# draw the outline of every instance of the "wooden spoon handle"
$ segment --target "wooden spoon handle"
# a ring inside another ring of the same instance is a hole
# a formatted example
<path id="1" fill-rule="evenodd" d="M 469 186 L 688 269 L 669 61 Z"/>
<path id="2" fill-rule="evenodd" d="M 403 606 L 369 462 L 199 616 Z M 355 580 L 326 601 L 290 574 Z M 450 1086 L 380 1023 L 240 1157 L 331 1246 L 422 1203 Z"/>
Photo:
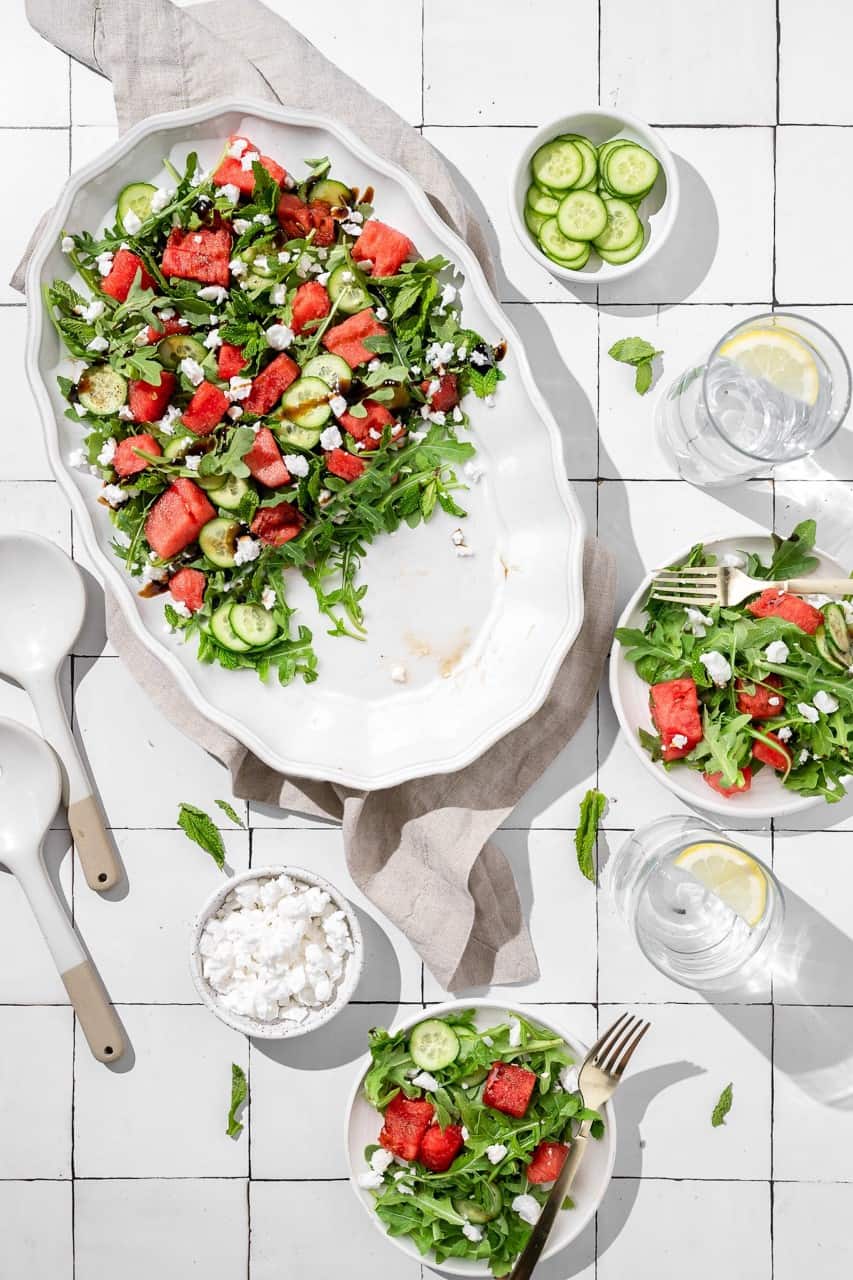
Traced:
<path id="1" fill-rule="evenodd" d="M 111 837 L 106 828 L 96 799 L 90 794 L 69 804 L 68 811 L 68 822 L 87 883 L 94 890 L 102 892 L 114 886 L 122 877 L 122 871 Z"/>
<path id="2" fill-rule="evenodd" d="M 85 961 L 61 974 L 62 979 L 94 1058 L 104 1063 L 111 1063 L 120 1059 L 125 1050 L 123 1033 L 115 1011 L 110 1003 L 98 976 L 90 962 Z"/>

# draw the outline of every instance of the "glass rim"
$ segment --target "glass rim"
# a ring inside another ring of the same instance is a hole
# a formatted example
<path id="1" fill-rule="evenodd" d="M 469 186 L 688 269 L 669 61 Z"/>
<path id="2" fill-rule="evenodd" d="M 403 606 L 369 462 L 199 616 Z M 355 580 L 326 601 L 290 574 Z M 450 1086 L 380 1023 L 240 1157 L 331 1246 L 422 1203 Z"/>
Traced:
<path id="1" fill-rule="evenodd" d="M 848 415 L 851 405 L 851 367 L 843 348 L 833 334 L 817 321 L 793 311 L 782 310 L 762 313 L 741 321 L 730 327 L 716 343 L 705 363 L 702 378 L 702 399 L 709 419 L 720 436 L 729 446 L 746 458 L 771 465 L 780 465 L 810 456 L 833 439 Z M 820 332 L 838 353 L 846 375 L 847 388 L 843 410 L 828 435 L 812 448 L 781 458 L 769 457 L 752 452 L 735 443 L 719 424 L 708 403 L 707 384 L 708 373 L 722 346 L 733 336 L 746 325 L 754 325 L 767 320 L 777 321 L 786 317 L 810 325 Z"/>

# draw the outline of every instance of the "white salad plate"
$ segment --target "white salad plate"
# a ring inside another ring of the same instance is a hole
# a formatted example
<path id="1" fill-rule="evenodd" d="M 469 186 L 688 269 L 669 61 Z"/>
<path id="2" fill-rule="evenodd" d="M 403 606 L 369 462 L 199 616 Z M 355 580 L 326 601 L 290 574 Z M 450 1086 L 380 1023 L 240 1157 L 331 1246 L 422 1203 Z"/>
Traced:
<path id="1" fill-rule="evenodd" d="M 598 1209 L 611 1179 L 616 1155 L 617 1132 L 612 1102 L 600 1109 L 606 1126 L 603 1138 L 589 1143 L 571 1192 L 575 1208 L 559 1213 L 542 1256 L 543 1260 L 553 1256 L 577 1238 Z M 358 1185 L 357 1178 L 367 1167 L 364 1157 L 365 1147 L 376 1144 L 383 1117 L 364 1096 L 363 1081 L 372 1062 L 369 1053 L 359 1064 L 345 1119 L 345 1139 L 352 1189 L 383 1237 L 411 1258 L 430 1264 L 430 1256 L 423 1258 L 413 1241 L 407 1236 L 390 1237 L 375 1211 L 373 1195 Z M 508 1016 L 519 1014 L 527 1020 L 563 1038 L 579 1068 L 588 1048 L 566 1027 L 536 1009 L 506 1005 L 492 1000 L 469 999 L 452 1001 L 422 1009 L 392 1026 L 392 1032 L 410 1029 L 423 1020 L 474 1008 L 476 1024 L 481 1030 L 507 1020 Z M 465 1276 L 492 1276 L 489 1264 L 483 1260 L 449 1258 L 441 1263 L 440 1272 Z"/>
<path id="2" fill-rule="evenodd" d="M 26 368 L 41 413 L 51 465 L 71 503 L 84 544 L 137 639 L 163 664 L 195 708 L 277 770 L 371 790 L 413 778 L 457 770 L 538 710 L 582 622 L 583 519 L 566 477 L 558 429 L 536 385 L 520 339 L 492 294 L 473 252 L 439 217 L 416 182 L 398 166 L 376 155 L 350 131 L 319 115 L 248 101 L 221 101 L 144 120 L 68 181 L 44 227 L 28 268 L 29 323 Z M 167 184 L 164 156 L 182 170 L 188 153 L 195 149 L 204 168 L 215 162 L 229 133 L 243 133 L 300 176 L 304 158 L 329 155 L 333 174 L 363 189 L 374 186 L 376 216 L 410 235 L 423 257 L 443 254 L 457 266 L 464 321 L 494 344 L 505 337 L 508 348 L 494 406 L 466 397 L 483 478 L 460 497 L 470 516 L 463 523 L 471 557 L 457 557 L 450 535 L 461 521 L 439 512 L 427 525 L 379 538 L 369 550 L 359 579 L 370 587 L 365 602 L 368 640 L 332 639 L 301 574 L 289 574 L 289 598 L 313 633 L 320 674 L 316 683 L 263 684 L 253 671 L 228 671 L 196 662 L 195 645 L 167 632 L 161 600 L 144 600 L 110 549 L 112 526 L 98 499 L 100 481 L 69 466 L 68 455 L 82 441 L 81 427 L 66 418 L 55 375 L 72 371 L 40 297 L 43 284 L 72 274 L 58 243 L 59 231 L 97 230 L 113 224 L 118 191 L 133 180 Z M 396 666 L 406 667 L 406 684 L 390 680 Z"/>
<path id="3" fill-rule="evenodd" d="M 614 639 L 609 668 L 610 691 L 619 723 L 632 749 L 648 771 L 671 792 L 689 805 L 723 816 L 731 822 L 743 818 L 763 820 L 791 815 L 823 803 L 822 796 L 802 796 L 783 787 L 774 771 L 766 767 L 754 776 L 750 791 L 726 799 L 714 792 L 699 772 L 685 767 L 666 770 L 661 763 L 654 762 L 639 742 L 638 729 L 655 732 L 649 708 L 649 685 L 639 677 L 633 664 L 627 660 L 623 646 Z M 766 563 L 772 551 L 771 536 L 750 534 L 743 536 L 713 536 L 703 540 L 706 551 L 718 556 L 728 553 L 758 553 Z M 639 586 L 620 617 L 617 628 L 644 628 L 647 619 L 642 607 L 653 576 L 650 572 Z M 845 576 L 847 571 L 837 560 L 816 548 L 811 552 L 819 561 L 814 575 Z M 683 547 L 659 566 L 678 563 L 687 556 L 691 547 Z"/>

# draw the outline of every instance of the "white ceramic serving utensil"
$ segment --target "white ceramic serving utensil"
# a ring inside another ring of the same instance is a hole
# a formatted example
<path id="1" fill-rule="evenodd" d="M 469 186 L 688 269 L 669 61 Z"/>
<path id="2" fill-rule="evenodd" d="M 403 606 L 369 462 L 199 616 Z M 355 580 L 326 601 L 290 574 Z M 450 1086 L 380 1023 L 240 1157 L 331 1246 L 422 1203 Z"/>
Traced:
<path id="1" fill-rule="evenodd" d="M 63 797 L 68 809 L 68 822 L 88 885 L 101 893 L 121 880 L 121 868 L 68 723 L 58 686 L 60 667 L 78 635 L 85 613 L 85 590 L 78 568 L 58 546 L 38 535 L 22 533 L 0 536 L 0 671 L 22 685 L 32 700 L 44 735 L 53 746 L 64 768 Z"/>
<path id="2" fill-rule="evenodd" d="M 125 1051 L 121 1027 L 93 966 L 89 962 L 47 872 L 42 853 L 43 840 L 59 804 L 61 792 L 61 770 L 53 750 L 42 738 L 15 721 L 0 717 L 0 861 L 15 875 L 33 910 L 94 1056 L 102 1062 L 116 1062 Z"/>

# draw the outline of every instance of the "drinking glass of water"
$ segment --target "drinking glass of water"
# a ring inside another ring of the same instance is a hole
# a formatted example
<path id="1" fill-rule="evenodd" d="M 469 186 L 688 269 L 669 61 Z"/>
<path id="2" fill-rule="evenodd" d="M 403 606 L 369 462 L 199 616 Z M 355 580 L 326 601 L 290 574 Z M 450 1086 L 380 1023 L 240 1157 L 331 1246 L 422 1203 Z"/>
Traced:
<path id="1" fill-rule="evenodd" d="M 664 974 L 680 984 L 708 993 L 755 988 L 765 979 L 782 931 L 785 907 L 781 890 L 770 869 L 719 829 L 691 816 L 662 818 L 635 831 L 608 862 L 601 880 L 647 958 Z"/>
<path id="2" fill-rule="evenodd" d="M 816 322 L 790 313 L 780 312 L 756 316 L 735 326 L 718 341 L 709 355 L 684 372 L 667 390 L 657 405 L 657 430 L 665 450 L 672 455 L 683 478 L 701 487 L 722 487 L 769 472 L 773 466 L 810 455 L 831 439 L 849 411 L 852 377 L 845 354 L 833 337 Z"/>

